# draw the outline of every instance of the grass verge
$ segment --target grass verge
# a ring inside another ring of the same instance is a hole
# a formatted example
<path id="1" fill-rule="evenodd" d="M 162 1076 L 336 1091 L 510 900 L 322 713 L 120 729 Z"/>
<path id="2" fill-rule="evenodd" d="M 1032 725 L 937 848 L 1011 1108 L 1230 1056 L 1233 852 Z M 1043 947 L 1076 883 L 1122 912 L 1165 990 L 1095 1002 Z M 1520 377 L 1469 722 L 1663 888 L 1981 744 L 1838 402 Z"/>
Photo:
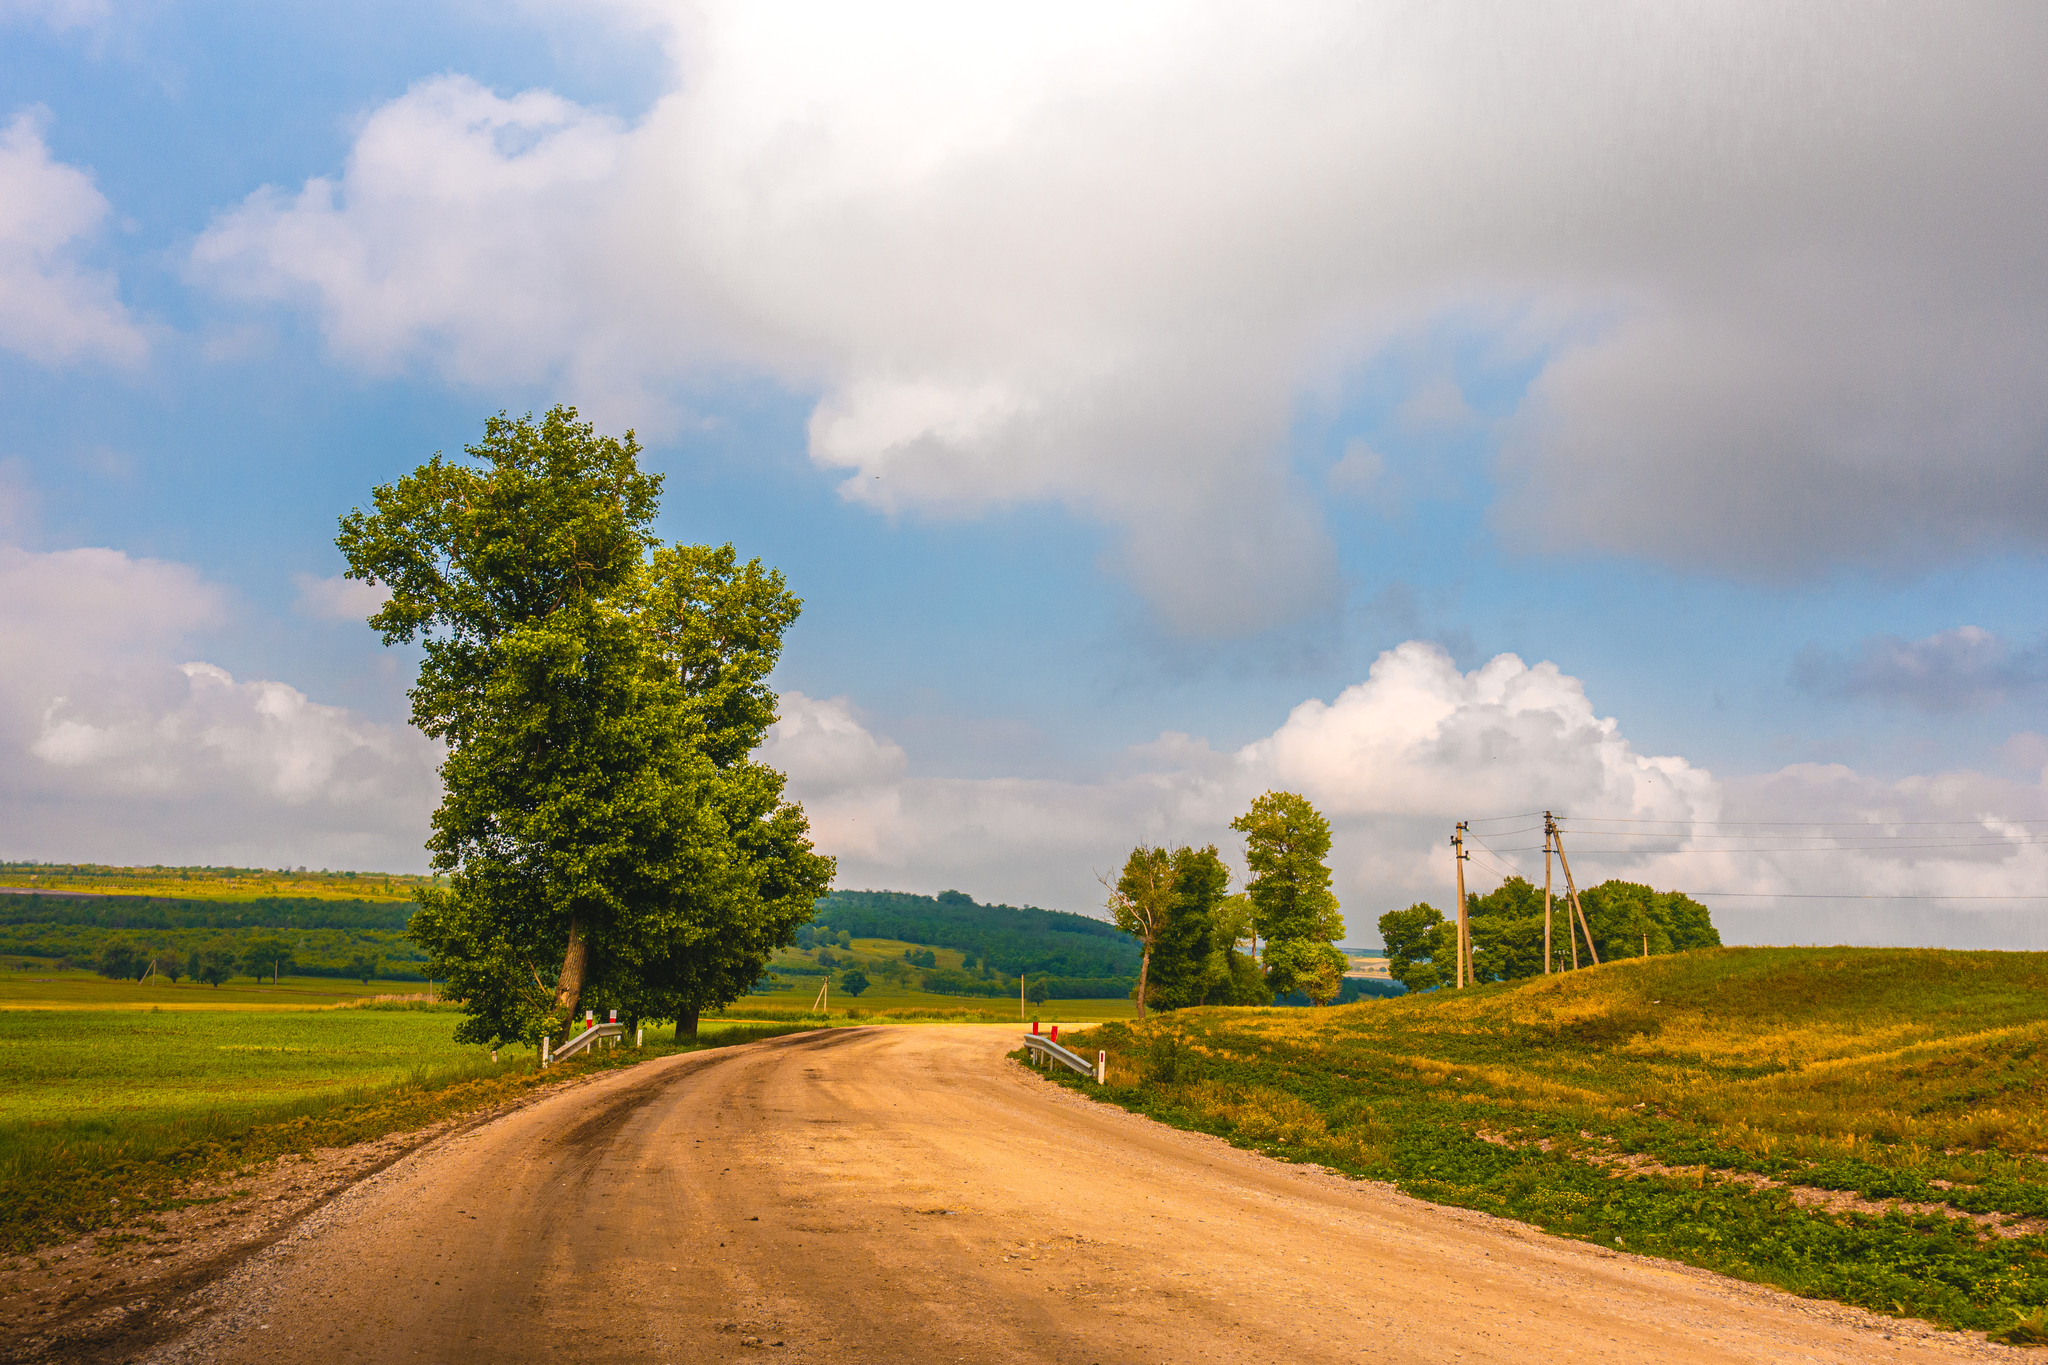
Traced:
<path id="1" fill-rule="evenodd" d="M 227 1176 L 280 1156 L 344 1146 L 426 1126 L 588 1075 L 660 1057 L 806 1031 L 804 1024 L 731 1024 L 687 1045 L 651 1042 L 645 1048 L 608 1050 L 539 1071 L 525 1058 L 493 1063 L 480 1057 L 442 1066 L 421 1065 L 403 1080 L 374 1086 L 355 1086 L 243 1112 L 215 1111 L 137 1121 L 109 1133 L 66 1123 L 17 1123 L 0 1130 L 0 1251 L 17 1254 L 71 1239 L 136 1215 L 196 1203 L 187 1192 L 196 1183 Z"/>
<path id="2" fill-rule="evenodd" d="M 1701 1266 L 1748 1280 L 2023 1343 L 2048 1342 L 2048 1114 L 2048 955 L 1845 949 L 1730 949 L 1621 963 L 1544 980 L 1316 1010 L 1196 1010 L 1075 1034 L 1075 1049 L 1110 1052 L 1110 1085 L 1099 1088 L 1055 1068 L 1052 1077 L 1096 1098 L 1278 1157 L 1390 1182 L 1410 1195 L 1529 1222 L 1553 1233 Z"/>

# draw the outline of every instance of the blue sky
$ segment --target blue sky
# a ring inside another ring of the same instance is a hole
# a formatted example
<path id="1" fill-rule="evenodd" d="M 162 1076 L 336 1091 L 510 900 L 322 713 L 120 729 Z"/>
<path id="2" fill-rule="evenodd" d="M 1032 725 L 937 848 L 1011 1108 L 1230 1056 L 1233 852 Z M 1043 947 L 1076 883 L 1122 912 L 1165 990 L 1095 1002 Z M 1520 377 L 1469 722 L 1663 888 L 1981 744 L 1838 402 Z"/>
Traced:
<path id="1" fill-rule="evenodd" d="M 1469 43 L 1470 9 L 1422 19 L 1326 11 L 1274 32 L 1251 10 L 1048 9 L 1021 27 L 913 5 L 880 8 L 416 5 L 336 11 L 107 5 L 9 8 L 0 60 L 8 196 L 38 211 L 2 225 L 0 541 L 11 557 L 5 857 L 417 867 L 433 756 L 403 729 L 406 661 L 340 612 L 333 522 L 375 484 L 476 437 L 485 414 L 572 401 L 607 430 L 635 425 L 668 483 L 664 535 L 734 543 L 782 568 L 808 604 L 778 677 L 791 719 L 774 742 L 844 881 L 1090 909 L 1099 872 L 1138 839 L 1225 840 L 1230 809 L 1269 784 L 1307 789 L 1336 820 L 1338 881 L 1356 923 L 1442 889 L 1449 822 L 1550 806 L 1586 819 L 1673 820 L 1701 837 L 1596 868 L 1694 889 L 1923 898 L 1729 905 L 1733 934 L 1786 936 L 1786 906 L 1832 937 L 2037 944 L 2026 904 L 1924 900 L 2031 893 L 2040 870 L 2022 821 L 2045 819 L 2043 365 L 2048 275 L 2032 212 L 2048 200 L 2027 63 L 2044 34 L 1986 8 L 1930 33 L 1913 14 L 1778 33 L 1768 7 L 1675 10 L 1658 33 L 1610 12 L 1497 14 L 1509 55 Z M 1862 845 L 1800 856 L 1714 853 L 1711 837 L 1766 821 L 1866 821 Z M 1904 849 L 1917 820 L 1965 834 L 1988 819 L 2004 844 Z M 1902 78 L 1882 58 L 1903 33 L 1921 54 Z M 1497 686 L 1481 668 L 1506 653 L 1530 667 Z"/>

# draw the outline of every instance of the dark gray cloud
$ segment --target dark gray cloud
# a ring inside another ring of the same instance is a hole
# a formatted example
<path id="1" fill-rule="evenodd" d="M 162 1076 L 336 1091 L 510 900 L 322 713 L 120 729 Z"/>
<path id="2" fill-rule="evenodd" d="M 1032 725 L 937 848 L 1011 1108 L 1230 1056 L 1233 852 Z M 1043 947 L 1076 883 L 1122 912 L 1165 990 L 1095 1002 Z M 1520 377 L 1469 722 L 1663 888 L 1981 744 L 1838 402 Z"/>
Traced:
<path id="1" fill-rule="evenodd" d="M 2048 640 L 2020 647 L 1989 631 L 1968 625 L 1912 641 L 1892 634 L 1868 637 L 1849 653 L 1808 646 L 1795 660 L 1791 678 L 1795 686 L 1819 696 L 1908 706 L 1927 713 L 1943 714 L 1982 710 L 2041 693 L 2048 685 Z"/>

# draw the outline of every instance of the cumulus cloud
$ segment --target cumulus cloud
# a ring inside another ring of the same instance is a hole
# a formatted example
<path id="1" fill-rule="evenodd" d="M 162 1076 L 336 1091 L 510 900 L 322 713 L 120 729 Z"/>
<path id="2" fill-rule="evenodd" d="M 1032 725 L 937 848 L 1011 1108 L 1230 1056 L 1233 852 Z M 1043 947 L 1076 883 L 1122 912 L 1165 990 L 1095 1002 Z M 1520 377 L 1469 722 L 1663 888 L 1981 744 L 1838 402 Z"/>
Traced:
<path id="1" fill-rule="evenodd" d="M 1932 714 L 1980 710 L 2039 693 L 2048 682 L 2048 642 L 2019 648 L 1992 632 L 1966 625 L 1914 641 L 1888 634 L 1866 638 L 1851 655 L 1809 646 L 1795 660 L 1791 681 L 1802 689 L 1823 697 L 1904 705 Z"/>
<path id="2" fill-rule="evenodd" d="M 957 516 L 1020 500 L 1052 500 L 1121 528 L 1123 571 L 1184 634 L 1242 634 L 1332 604 L 1339 586 L 1323 517 L 1285 449 L 1298 398 L 1434 329 L 1459 328 L 1538 368 L 1526 401 L 1502 431 L 1510 536 L 1535 549 L 1609 550 L 1751 577 L 1805 574 L 1842 562 L 1908 563 L 2048 540 L 2048 487 L 2037 475 L 2048 428 L 2048 260 L 2038 248 L 2048 169 L 2035 151 L 2048 128 L 2048 21 L 2024 5 L 1603 5 L 978 7 L 728 3 L 626 5 L 674 55 L 673 91 L 630 124 L 540 91 L 501 96 L 457 75 L 433 78 L 371 113 L 339 174 L 253 195 L 201 237 L 194 264 L 227 291 L 314 307 L 336 349 L 369 367 L 433 364 L 458 381 L 556 378 L 611 417 L 647 417 L 678 384 L 740 366 L 816 393 L 810 451 L 856 501 Z M 1403 421 L 1471 426 L 1474 415 L 1432 378 L 1404 398 Z M 1337 482 L 1369 482 L 1363 456 Z"/>
<path id="3" fill-rule="evenodd" d="M 1412 642 L 1380 655 L 1366 680 L 1329 701 L 1304 701 L 1274 733 L 1232 752 L 1218 752 L 1198 738 L 1171 732 L 1124 755 L 1117 768 L 1093 782 L 915 777 L 898 745 L 866 730 L 843 701 L 820 704 L 794 693 L 784 701 L 791 738 L 770 743 L 769 762 L 790 756 L 791 789 L 814 815 L 825 850 L 842 856 L 842 885 L 984 885 L 1005 896 L 1082 909 L 1100 899 L 1091 873 L 1110 870 L 1136 841 L 1238 844 L 1227 824 L 1265 789 L 1295 790 L 1315 801 L 1341 833 L 1333 864 L 1345 897 L 1375 906 L 1363 924 L 1394 903 L 1436 891 L 1450 862 L 1442 847 L 1455 820 L 1475 814 L 1574 806 L 1667 821 L 1717 817 L 1719 790 L 1710 775 L 1676 758 L 1639 755 L 1610 720 L 1597 717 L 1581 685 L 1547 662 L 1532 667 L 1507 654 L 1464 674 L 1436 644 Z"/>
<path id="4" fill-rule="evenodd" d="M 236 679 L 216 665 L 187 659 L 190 637 L 225 623 L 229 607 L 221 591 L 188 567 L 94 548 L 40 553 L 0 545 L 0 650 L 9 660 L 0 689 L 0 853 L 18 858 L 326 864 L 404 869 L 420 867 L 428 814 L 438 796 L 437 749 L 410 729 L 376 724 L 347 709 L 318 704 L 289 683 Z"/>
<path id="5" fill-rule="evenodd" d="M 114 275 L 85 266 L 81 254 L 110 210 L 88 173 L 53 160 L 42 136 L 42 113 L 21 113 L 0 132 L 0 347 L 52 366 L 93 356 L 125 365 L 139 362 L 147 352 L 146 339 L 120 300 Z"/>
<path id="6" fill-rule="evenodd" d="M 1581 887 L 1615 876 L 1713 896 L 1710 905 L 1730 942 L 1872 942 L 2045 947 L 2027 901 L 1974 899 L 2031 895 L 2048 871 L 2048 850 L 2031 831 L 2048 828 L 2048 787 L 1965 772 L 1882 782 L 1845 768 L 1805 765 L 1727 782 L 1680 757 L 1644 755 L 1592 703 L 1581 683 L 1546 661 L 1532 666 L 1509 654 L 1463 673 L 1437 645 L 1414 641 L 1380 655 L 1367 678 L 1330 701 L 1306 700 L 1271 734 L 1227 753 L 1185 734 L 1167 732 L 1091 782 L 918 776 L 912 755 L 863 726 L 848 703 L 790 695 L 767 758 L 787 769 L 824 850 L 840 857 L 840 885 L 932 891 L 956 885 L 990 898 L 1090 912 L 1103 898 L 1093 874 L 1112 871 L 1135 842 L 1215 844 L 1243 871 L 1229 821 L 1266 789 L 1306 794 L 1333 822 L 1332 867 L 1353 942 L 1374 942 L 1378 915 L 1418 900 L 1451 903 L 1449 835 L 1457 820 L 1472 821 L 1470 886 L 1483 892 L 1509 874 L 1542 880 L 1541 811 L 1557 812 Z"/>

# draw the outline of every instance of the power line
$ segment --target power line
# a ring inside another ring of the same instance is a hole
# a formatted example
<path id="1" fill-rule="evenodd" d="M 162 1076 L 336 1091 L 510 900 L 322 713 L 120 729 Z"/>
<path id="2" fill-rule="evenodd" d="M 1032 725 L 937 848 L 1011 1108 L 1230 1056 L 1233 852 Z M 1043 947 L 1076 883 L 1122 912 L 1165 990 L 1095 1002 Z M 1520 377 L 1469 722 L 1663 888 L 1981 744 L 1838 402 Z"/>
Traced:
<path id="1" fill-rule="evenodd" d="M 1845 893 L 1777 893 L 1698 891 L 1683 892 L 1688 896 L 1726 898 L 1730 897 L 1779 899 L 1788 898 L 1898 900 L 1966 900 L 2039 901 L 2048 899 L 2048 895 L 2006 895 L 1971 893 L 1949 895 L 1909 893 L 1893 894 Z"/>
<path id="2" fill-rule="evenodd" d="M 1919 849 L 1963 850 L 1977 848 L 2019 848 L 2040 846 L 2048 841 L 2030 839 L 1935 843 L 1827 844 L 1806 847 L 1696 848 L 1645 849 L 1641 848 L 1584 849 L 1580 852 L 1585 856 L 1614 855 L 1633 857 L 1711 854 L 1750 854 L 1827 853 L 1858 851 L 1879 852 Z M 1501 854 L 1540 851 L 1540 845 L 1497 850 Z"/>
<path id="3" fill-rule="evenodd" d="M 1670 820 L 1629 817 L 1586 815 L 1573 817 L 1558 815 L 1560 821 L 1570 818 L 1606 823 L 1679 825 L 1722 825 L 1740 827 L 1794 826 L 1814 827 L 1971 825 L 1980 826 L 1993 819 L 2008 824 L 2048 824 L 2048 817 L 2023 819 L 1998 816 L 1988 816 L 1966 820 L 1928 821 L 1859 820 L 1851 821 L 1766 821 Z"/>

